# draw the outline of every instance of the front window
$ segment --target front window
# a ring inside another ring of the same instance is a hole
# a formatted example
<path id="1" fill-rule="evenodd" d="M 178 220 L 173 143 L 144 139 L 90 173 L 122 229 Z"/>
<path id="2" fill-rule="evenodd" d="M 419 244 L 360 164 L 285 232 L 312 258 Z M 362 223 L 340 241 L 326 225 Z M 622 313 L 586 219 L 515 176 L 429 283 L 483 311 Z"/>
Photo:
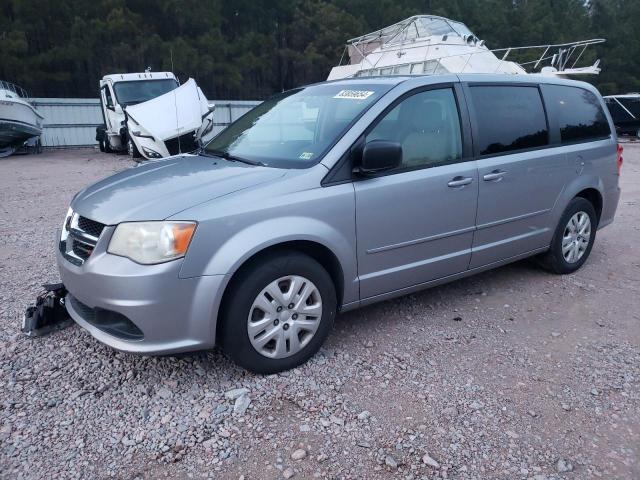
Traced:
<path id="1" fill-rule="evenodd" d="M 455 97 L 451 88 L 424 91 L 413 95 L 405 99 L 386 114 L 369 133 L 365 138 L 365 142 L 376 140 L 385 140 L 399 143 L 402 147 L 402 163 L 399 170 L 418 168 L 435 167 L 459 162 L 462 158 L 462 141 L 459 115 Z"/>
<path id="2" fill-rule="evenodd" d="M 279 168 L 306 168 L 319 162 L 328 149 L 339 140 L 356 119 L 390 89 L 392 85 L 359 83 L 350 85 L 340 84 L 322 84 L 294 90 L 278 95 L 264 102 L 240 118 L 210 142 L 206 147 L 206 151 L 211 154 L 245 159 Z"/>
<path id="3" fill-rule="evenodd" d="M 158 80 L 123 81 L 114 83 L 114 92 L 119 104 L 123 106 L 133 105 L 147 101 L 169 92 L 177 88 L 179 83 L 174 79 L 162 79 Z"/>

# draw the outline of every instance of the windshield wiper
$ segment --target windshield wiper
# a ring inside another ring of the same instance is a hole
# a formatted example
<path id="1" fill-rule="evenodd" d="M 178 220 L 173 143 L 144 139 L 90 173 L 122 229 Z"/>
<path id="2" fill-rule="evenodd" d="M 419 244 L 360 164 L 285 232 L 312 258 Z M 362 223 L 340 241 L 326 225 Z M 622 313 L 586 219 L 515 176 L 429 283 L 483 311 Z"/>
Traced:
<path id="1" fill-rule="evenodd" d="M 236 161 L 247 164 L 255 166 L 267 166 L 262 162 L 248 159 L 236 156 L 223 151 L 209 150 L 203 148 L 197 153 L 202 155 L 219 157 L 231 161 Z"/>

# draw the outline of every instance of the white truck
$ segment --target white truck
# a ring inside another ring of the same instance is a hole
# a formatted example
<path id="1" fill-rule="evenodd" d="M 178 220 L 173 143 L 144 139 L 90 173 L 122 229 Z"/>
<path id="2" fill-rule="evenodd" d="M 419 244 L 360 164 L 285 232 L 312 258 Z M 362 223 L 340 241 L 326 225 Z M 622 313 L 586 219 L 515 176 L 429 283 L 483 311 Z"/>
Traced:
<path id="1" fill-rule="evenodd" d="M 199 148 L 202 137 L 208 134 L 213 128 L 213 108 L 192 78 L 181 86 L 172 72 L 145 72 L 143 73 L 113 74 L 104 76 L 100 82 L 100 98 L 104 124 L 96 128 L 96 136 L 101 152 L 127 152 L 133 159 L 156 159 L 178 154 L 191 152 Z"/>

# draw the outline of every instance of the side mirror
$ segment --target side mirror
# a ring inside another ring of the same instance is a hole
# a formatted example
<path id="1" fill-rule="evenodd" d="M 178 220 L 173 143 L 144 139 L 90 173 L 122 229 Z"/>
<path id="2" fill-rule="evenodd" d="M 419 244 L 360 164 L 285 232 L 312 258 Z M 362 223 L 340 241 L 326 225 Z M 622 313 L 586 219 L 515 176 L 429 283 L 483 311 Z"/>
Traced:
<path id="1" fill-rule="evenodd" d="M 356 168 L 355 172 L 365 175 L 373 174 L 384 171 L 396 168 L 402 163 L 402 147 L 400 143 L 383 140 L 373 140 L 366 143 L 363 149 L 361 165 Z"/>

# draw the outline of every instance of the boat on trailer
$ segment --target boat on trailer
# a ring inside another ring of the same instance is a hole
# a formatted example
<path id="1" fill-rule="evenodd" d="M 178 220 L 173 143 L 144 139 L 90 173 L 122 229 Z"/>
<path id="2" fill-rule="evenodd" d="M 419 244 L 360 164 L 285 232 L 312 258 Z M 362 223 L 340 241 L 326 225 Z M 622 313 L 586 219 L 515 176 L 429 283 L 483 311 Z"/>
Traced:
<path id="1" fill-rule="evenodd" d="M 0 157 L 4 157 L 9 155 L 35 137 L 39 137 L 42 133 L 42 122 L 44 117 L 40 114 L 30 102 L 29 97 L 26 91 L 20 87 L 11 83 L 0 80 Z"/>
<path id="2" fill-rule="evenodd" d="M 495 73 L 518 74 L 536 73 L 558 76 L 591 75 L 600 73 L 599 60 L 590 65 L 578 66 L 587 48 L 605 41 L 599 38 L 569 43 L 502 48 L 491 50 L 463 23 L 432 15 L 416 15 L 377 31 L 351 39 L 347 43 L 340 64 L 331 70 L 328 80 L 355 77 L 386 75 L 414 75 L 456 73 Z M 346 54 L 349 63 L 343 63 Z"/>

